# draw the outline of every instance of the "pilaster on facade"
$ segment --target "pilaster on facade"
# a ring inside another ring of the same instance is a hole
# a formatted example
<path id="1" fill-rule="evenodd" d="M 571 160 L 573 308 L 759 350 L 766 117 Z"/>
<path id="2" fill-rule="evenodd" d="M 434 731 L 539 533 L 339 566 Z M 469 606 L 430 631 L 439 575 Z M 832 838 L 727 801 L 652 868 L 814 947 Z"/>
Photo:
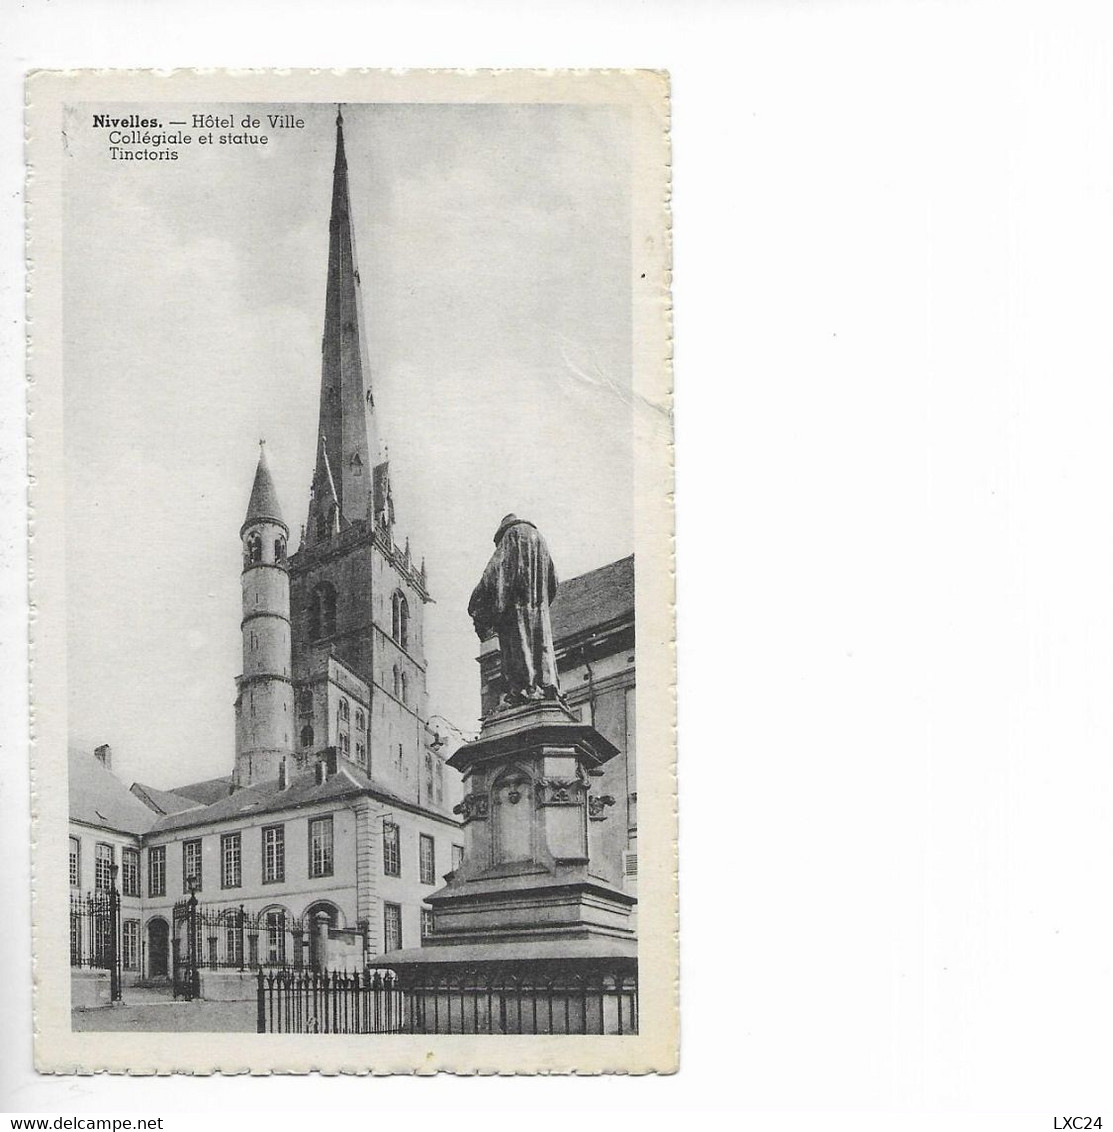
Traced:
<path id="1" fill-rule="evenodd" d="M 366 926 L 368 952 L 373 955 L 379 948 L 377 879 L 379 874 L 379 839 L 375 833 L 380 808 L 368 799 L 362 799 L 353 806 L 355 816 L 356 890 L 356 918 Z"/>

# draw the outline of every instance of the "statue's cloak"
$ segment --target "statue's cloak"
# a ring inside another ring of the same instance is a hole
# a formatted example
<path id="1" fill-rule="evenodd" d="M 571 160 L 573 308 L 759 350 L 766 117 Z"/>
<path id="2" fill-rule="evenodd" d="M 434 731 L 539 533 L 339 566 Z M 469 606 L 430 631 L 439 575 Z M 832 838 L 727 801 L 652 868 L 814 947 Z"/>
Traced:
<path id="1" fill-rule="evenodd" d="M 481 639 L 496 631 L 499 638 L 503 674 L 510 694 L 558 693 L 559 687 L 549 608 L 556 595 L 558 580 L 546 543 L 537 528 L 527 521 L 519 520 L 505 527 L 500 533 L 496 548 L 470 600 L 469 611 Z"/>

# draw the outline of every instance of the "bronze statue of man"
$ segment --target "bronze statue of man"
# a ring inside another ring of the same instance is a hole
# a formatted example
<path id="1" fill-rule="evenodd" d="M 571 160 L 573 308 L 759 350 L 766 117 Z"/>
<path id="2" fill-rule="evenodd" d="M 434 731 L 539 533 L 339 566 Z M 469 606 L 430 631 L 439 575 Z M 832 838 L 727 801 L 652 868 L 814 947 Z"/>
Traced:
<path id="1" fill-rule="evenodd" d="M 507 687 L 505 703 L 511 704 L 534 700 L 559 698 L 559 685 L 549 608 L 556 595 L 558 583 L 554 567 L 543 537 L 533 524 L 510 514 L 503 519 L 494 537 L 496 547 L 470 600 L 468 610 L 481 640 L 497 632 L 500 647 L 502 670 Z"/>

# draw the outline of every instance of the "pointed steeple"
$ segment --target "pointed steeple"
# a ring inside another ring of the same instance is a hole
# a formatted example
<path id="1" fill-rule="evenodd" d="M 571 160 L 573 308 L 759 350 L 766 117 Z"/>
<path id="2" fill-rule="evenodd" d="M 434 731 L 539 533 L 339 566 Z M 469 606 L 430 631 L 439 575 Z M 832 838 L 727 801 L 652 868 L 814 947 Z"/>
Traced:
<path id="1" fill-rule="evenodd" d="M 324 330 L 322 342 L 322 366 L 318 445 L 333 480 L 332 489 L 342 525 L 367 516 L 372 485 L 372 470 L 379 461 L 372 397 L 369 392 L 363 329 L 363 311 L 352 221 L 342 113 L 337 114 Z M 318 529 L 320 515 L 311 499 L 308 524 L 311 534 Z"/>
<path id="2" fill-rule="evenodd" d="M 266 458 L 265 440 L 260 440 L 260 453 L 250 498 L 244 522 L 241 527 L 241 533 L 251 523 L 261 521 L 273 522 L 288 530 L 282 516 L 277 493 Z"/>

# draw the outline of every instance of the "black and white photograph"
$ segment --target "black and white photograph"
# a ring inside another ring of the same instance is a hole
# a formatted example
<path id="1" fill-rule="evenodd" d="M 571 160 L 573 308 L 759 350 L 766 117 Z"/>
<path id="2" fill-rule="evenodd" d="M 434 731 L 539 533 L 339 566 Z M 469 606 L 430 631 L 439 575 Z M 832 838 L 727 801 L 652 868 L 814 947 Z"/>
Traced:
<path id="1" fill-rule="evenodd" d="M 60 204 L 59 319 L 35 324 L 42 337 L 57 331 L 60 449 L 36 461 L 43 542 L 58 540 L 64 640 L 36 633 L 36 703 L 58 694 L 49 675 L 64 674 L 65 754 L 37 741 L 35 774 L 65 770 L 66 821 L 39 814 L 37 916 L 68 919 L 68 955 L 45 943 L 38 952 L 62 1035 L 39 1036 L 40 1059 L 102 1069 L 124 1055 L 159 1068 L 322 1068 L 343 1035 L 345 1065 L 364 1054 L 366 1070 L 412 1069 L 415 1038 L 447 1067 L 580 1065 L 580 1041 L 607 1040 L 581 1063 L 597 1071 L 669 1068 L 675 1055 L 670 939 L 646 947 L 645 926 L 669 925 L 674 860 L 672 751 L 670 602 L 666 78 L 651 72 L 475 81 L 380 76 L 381 100 L 338 86 L 336 96 L 261 100 L 216 77 L 138 96 L 122 77 L 33 83 L 55 112 L 37 117 L 36 157 L 55 146 Z M 151 1046 L 147 1033 L 189 1035 L 193 1045 Z"/>

